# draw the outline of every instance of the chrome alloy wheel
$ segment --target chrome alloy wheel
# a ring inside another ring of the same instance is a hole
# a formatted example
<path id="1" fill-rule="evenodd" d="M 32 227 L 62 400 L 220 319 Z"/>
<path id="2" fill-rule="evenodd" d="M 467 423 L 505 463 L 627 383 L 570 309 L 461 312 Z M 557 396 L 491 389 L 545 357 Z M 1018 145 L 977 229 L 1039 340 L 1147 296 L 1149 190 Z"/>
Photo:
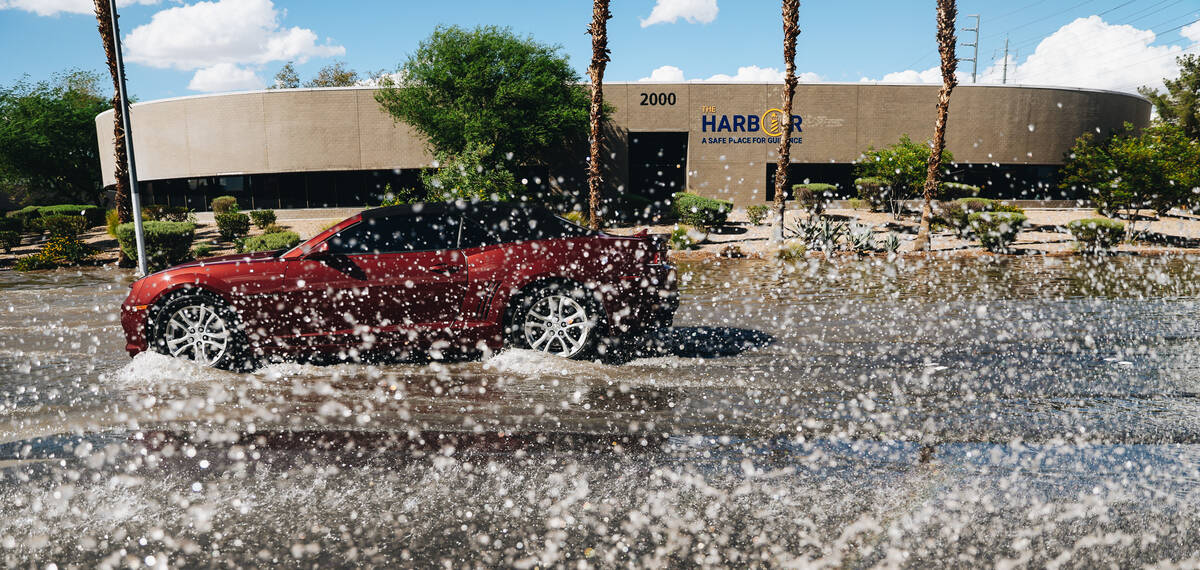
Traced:
<path id="1" fill-rule="evenodd" d="M 526 342 L 532 349 L 569 358 L 576 356 L 588 346 L 589 336 L 595 325 L 594 318 L 589 316 L 584 306 L 570 296 L 562 295 L 548 295 L 536 301 L 526 314 L 523 327 Z"/>
<path id="2" fill-rule="evenodd" d="M 204 365 L 212 365 L 218 362 L 229 352 L 231 335 L 231 331 L 227 322 L 214 307 L 204 303 L 198 303 L 178 308 L 167 320 L 163 335 L 166 351 L 170 356 L 190 359 Z"/>

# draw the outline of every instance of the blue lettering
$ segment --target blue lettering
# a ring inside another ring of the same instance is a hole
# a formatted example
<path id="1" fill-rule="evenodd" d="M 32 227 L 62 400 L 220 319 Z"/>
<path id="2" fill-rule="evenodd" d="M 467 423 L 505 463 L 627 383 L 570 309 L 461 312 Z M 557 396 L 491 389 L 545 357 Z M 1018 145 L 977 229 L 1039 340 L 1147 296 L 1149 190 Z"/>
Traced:
<path id="1" fill-rule="evenodd" d="M 724 131 L 731 131 L 731 128 L 728 116 L 727 115 L 723 115 L 719 124 L 716 130 L 719 132 Z"/>
<path id="2" fill-rule="evenodd" d="M 799 115 L 792 115 L 792 126 L 794 132 L 802 132 L 801 126 L 802 122 L 802 117 Z"/>
<path id="3" fill-rule="evenodd" d="M 711 115 L 703 115 L 702 118 L 702 132 L 707 132 L 711 127 L 714 131 L 716 128 L 716 117 Z"/>
<path id="4" fill-rule="evenodd" d="M 732 126 L 734 131 L 736 132 L 740 131 L 745 132 L 746 117 L 742 115 L 735 115 L 733 118 L 733 122 Z"/>
<path id="5" fill-rule="evenodd" d="M 756 115 L 751 115 L 746 118 L 748 119 L 747 130 L 749 132 L 758 132 L 760 129 L 760 117 Z"/>

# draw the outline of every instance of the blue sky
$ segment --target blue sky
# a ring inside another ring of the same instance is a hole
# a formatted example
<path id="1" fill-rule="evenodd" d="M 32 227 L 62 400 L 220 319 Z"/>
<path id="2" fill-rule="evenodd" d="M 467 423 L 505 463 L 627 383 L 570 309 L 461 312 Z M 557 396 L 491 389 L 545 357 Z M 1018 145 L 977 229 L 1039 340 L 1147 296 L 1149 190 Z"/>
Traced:
<path id="1" fill-rule="evenodd" d="M 288 58 L 295 60 L 302 79 L 338 59 L 359 70 L 393 69 L 439 24 L 508 26 L 541 42 L 560 45 L 583 77 L 590 53 L 590 41 L 585 32 L 592 6 L 585 0 L 484 1 L 480 0 L 435 2 L 354 0 L 122 0 L 122 22 L 131 92 L 142 100 L 263 87 Z M 1142 84 L 1161 85 L 1161 77 L 1175 74 L 1175 55 L 1200 52 L 1200 0 L 1053 0 L 1041 2 L 960 0 L 960 29 L 974 25 L 966 14 L 981 14 L 980 81 L 1000 83 L 1005 36 L 1016 53 L 1009 61 L 1009 82 L 1064 85 L 1131 91 Z M 613 19 L 609 24 L 612 59 L 605 79 L 612 81 L 662 80 L 776 80 L 783 69 L 778 1 L 742 0 L 612 0 Z M 934 36 L 934 0 L 810 0 L 801 4 L 797 68 L 805 81 L 937 81 Z M 70 67 L 103 71 L 104 61 L 89 0 L 0 0 L 0 49 L 9 55 L 0 60 L 0 84 L 10 84 L 26 73 L 36 80 Z M 972 41 L 973 34 L 960 31 L 960 42 Z M 970 57 L 970 48 L 961 47 L 959 57 Z M 959 73 L 970 74 L 970 63 L 963 63 Z"/>

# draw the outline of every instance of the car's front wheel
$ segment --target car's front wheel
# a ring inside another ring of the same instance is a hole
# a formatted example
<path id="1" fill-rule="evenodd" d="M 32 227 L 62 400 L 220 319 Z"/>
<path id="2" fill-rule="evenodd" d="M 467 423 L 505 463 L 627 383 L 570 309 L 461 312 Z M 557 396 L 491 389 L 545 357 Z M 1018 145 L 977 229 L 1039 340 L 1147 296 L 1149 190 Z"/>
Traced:
<path id="1" fill-rule="evenodd" d="M 598 303 L 581 287 L 550 285 L 541 288 L 520 298 L 511 322 L 510 339 L 516 346 L 544 352 L 567 358 L 583 358 L 591 354 L 601 333 L 602 315 Z"/>
<path id="2" fill-rule="evenodd" d="M 231 309 L 220 300 L 211 295 L 202 293 L 188 293 L 170 299 L 154 314 L 150 336 L 153 348 L 158 352 L 174 357 L 191 360 L 204 365 L 225 369 L 235 369 L 245 364 L 243 335 L 237 325 L 237 318 Z"/>

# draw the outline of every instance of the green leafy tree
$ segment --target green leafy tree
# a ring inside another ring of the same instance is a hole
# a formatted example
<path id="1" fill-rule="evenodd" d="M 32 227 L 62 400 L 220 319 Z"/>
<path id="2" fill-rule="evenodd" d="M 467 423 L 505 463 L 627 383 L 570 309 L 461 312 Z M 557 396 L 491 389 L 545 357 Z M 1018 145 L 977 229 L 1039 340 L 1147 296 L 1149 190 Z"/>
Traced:
<path id="1" fill-rule="evenodd" d="M 518 183 L 515 175 L 497 161 L 494 149 L 486 144 L 469 143 L 466 149 L 456 154 L 444 153 L 437 153 L 438 167 L 422 173 L 422 181 L 426 189 L 428 199 L 437 200 L 469 199 L 474 198 L 486 200 L 509 200 L 521 194 L 525 187 Z"/>
<path id="2" fill-rule="evenodd" d="M 100 76 L 92 72 L 74 70 L 58 74 L 48 81 L 31 83 L 24 79 L 11 86 L 0 87 L 0 178 L 6 182 L 1 186 L 10 193 L 9 200 L 21 204 L 38 204 L 83 202 L 99 204 L 102 198 L 101 177 L 95 116 L 109 107 L 109 101 L 100 95 Z"/>
<path id="3" fill-rule="evenodd" d="M 1090 194 L 1099 212 L 1107 216 L 1123 216 L 1135 220 L 1137 210 L 1148 209 L 1161 216 L 1174 207 L 1200 205 L 1200 143 L 1188 137 L 1180 124 L 1159 123 L 1140 132 L 1131 124 L 1126 123 L 1125 127 L 1105 140 L 1098 140 L 1091 132 L 1079 137 L 1068 155 L 1061 172 L 1063 179 L 1061 186 L 1065 189 L 1084 189 Z M 1131 236 L 1137 234 L 1131 223 L 1128 228 Z"/>
<path id="4" fill-rule="evenodd" d="M 1193 140 L 1200 140 L 1200 56 L 1192 53 L 1176 58 L 1181 73 L 1177 79 L 1164 79 L 1167 92 L 1164 94 L 1148 87 L 1139 88 L 1139 93 L 1151 100 L 1155 107 L 1161 120 L 1167 123 L 1180 126 L 1185 134 Z"/>
<path id="5" fill-rule="evenodd" d="M 304 87 L 347 87 L 357 85 L 361 77 L 358 72 L 352 69 L 347 68 L 346 63 L 341 61 L 337 61 L 322 68 L 318 71 L 317 76 L 305 83 Z"/>
<path id="6" fill-rule="evenodd" d="M 915 198 L 923 190 L 928 174 L 927 170 L 931 152 L 930 145 L 915 142 L 906 134 L 901 136 L 899 142 L 882 149 L 869 148 L 859 159 L 855 167 L 856 176 L 862 178 L 878 178 L 886 181 L 889 189 L 888 202 L 893 215 L 899 216 L 901 201 Z M 939 170 L 945 174 L 953 160 L 952 152 L 942 151 Z"/>
<path id="7" fill-rule="evenodd" d="M 485 158 L 473 163 L 488 169 L 502 169 L 509 174 L 496 187 L 517 191 L 522 188 L 506 181 L 517 180 L 520 166 L 545 165 L 547 156 L 585 143 L 589 130 L 589 93 L 558 48 L 515 36 L 509 29 L 490 26 L 469 30 L 454 26 L 437 28 L 400 68 L 401 86 L 385 76 L 375 98 L 394 119 L 409 124 L 425 136 L 443 166 Z"/>
<path id="8" fill-rule="evenodd" d="M 283 89 L 298 88 L 300 85 L 300 78 L 294 67 L 293 62 L 289 61 L 276 73 L 274 84 L 268 87 L 268 89 Z"/>

